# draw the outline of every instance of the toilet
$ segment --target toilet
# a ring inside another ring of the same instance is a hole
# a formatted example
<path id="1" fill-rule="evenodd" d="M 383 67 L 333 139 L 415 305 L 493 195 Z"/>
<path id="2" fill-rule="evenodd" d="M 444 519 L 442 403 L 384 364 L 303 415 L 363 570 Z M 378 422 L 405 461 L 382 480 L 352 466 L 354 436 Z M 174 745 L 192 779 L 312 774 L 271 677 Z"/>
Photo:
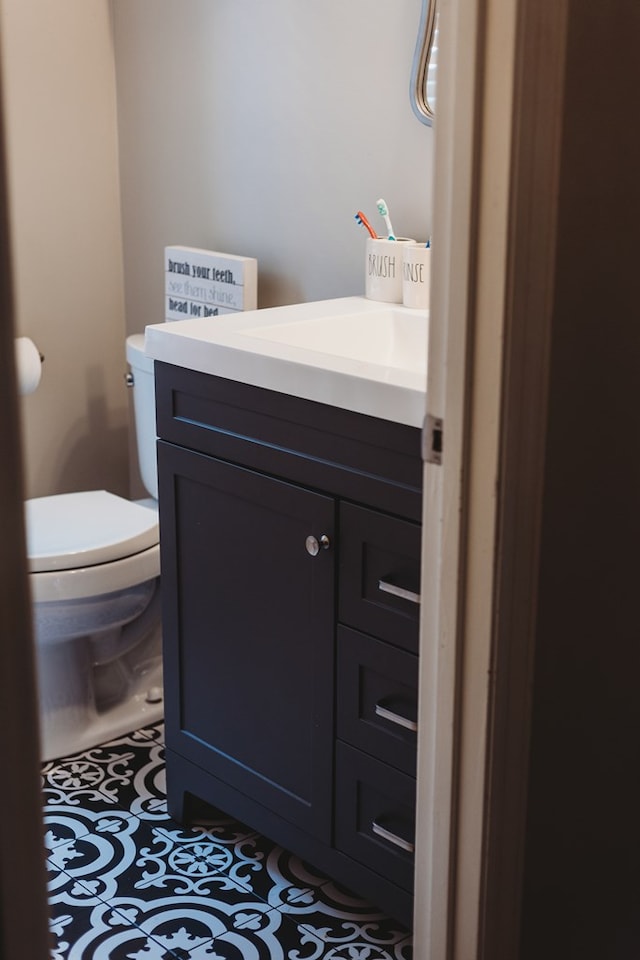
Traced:
<path id="1" fill-rule="evenodd" d="M 38 680 L 42 760 L 65 757 L 160 720 L 163 715 L 162 684 L 159 531 L 158 527 L 155 413 L 153 360 L 144 355 L 144 335 L 127 337 L 126 354 L 131 370 L 127 380 L 133 388 L 137 448 L 141 477 L 150 497 L 131 502 L 104 490 L 85 491 L 32 499 L 25 503 L 28 557 Z"/>

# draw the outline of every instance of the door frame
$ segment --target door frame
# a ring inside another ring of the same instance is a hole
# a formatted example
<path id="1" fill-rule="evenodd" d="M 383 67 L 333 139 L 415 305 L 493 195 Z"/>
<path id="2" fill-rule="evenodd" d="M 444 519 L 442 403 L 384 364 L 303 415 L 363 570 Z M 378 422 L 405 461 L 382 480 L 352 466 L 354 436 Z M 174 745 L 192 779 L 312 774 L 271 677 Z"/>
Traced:
<path id="1" fill-rule="evenodd" d="M 518 954 L 540 521 L 542 499 L 548 375 L 568 0 L 441 0 L 434 234 L 427 413 L 443 421 L 442 464 L 425 462 L 417 840 L 414 942 L 416 955 L 429 960 L 475 960 Z"/>
<path id="2" fill-rule="evenodd" d="M 0 471 L 0 503 L 2 508 L 0 546 L 0 761 L 5 772 L 0 798 L 0 956 L 5 960 L 17 960 L 24 957 L 42 960 L 49 956 L 48 908 L 40 774 L 40 755 L 34 657 L 25 539 L 23 503 L 24 499 L 19 408 L 14 353 L 13 295 L 11 270 L 9 212 L 2 110 L 2 84 L 0 75 L 0 382 L 2 386 L 0 409 L 0 454 L 3 465 Z"/>

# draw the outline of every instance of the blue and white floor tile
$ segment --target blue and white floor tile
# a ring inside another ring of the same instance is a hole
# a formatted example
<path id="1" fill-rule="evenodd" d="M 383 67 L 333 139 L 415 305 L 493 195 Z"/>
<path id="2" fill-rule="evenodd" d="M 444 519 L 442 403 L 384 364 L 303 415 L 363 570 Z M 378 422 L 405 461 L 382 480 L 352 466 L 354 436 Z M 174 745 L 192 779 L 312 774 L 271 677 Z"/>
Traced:
<path id="1" fill-rule="evenodd" d="M 49 762 L 42 769 L 52 937 L 52 960 L 411 960 L 411 937 L 409 931 L 267 839 L 220 812 L 209 811 L 207 820 L 186 829 L 167 815 L 164 779 L 163 728 L 161 723 L 66 759 Z"/>

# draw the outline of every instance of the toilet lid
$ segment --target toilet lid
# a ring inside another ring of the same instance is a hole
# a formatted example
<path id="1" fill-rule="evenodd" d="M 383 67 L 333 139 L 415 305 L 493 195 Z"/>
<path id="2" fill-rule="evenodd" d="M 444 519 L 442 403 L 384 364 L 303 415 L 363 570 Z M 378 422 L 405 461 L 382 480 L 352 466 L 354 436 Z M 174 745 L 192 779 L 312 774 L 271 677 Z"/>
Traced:
<path id="1" fill-rule="evenodd" d="M 105 563 L 138 553 L 158 543 L 159 537 L 157 511 L 102 490 L 72 493 L 32 499 L 25 502 L 25 512 L 29 569 L 34 572 L 65 570 Z"/>

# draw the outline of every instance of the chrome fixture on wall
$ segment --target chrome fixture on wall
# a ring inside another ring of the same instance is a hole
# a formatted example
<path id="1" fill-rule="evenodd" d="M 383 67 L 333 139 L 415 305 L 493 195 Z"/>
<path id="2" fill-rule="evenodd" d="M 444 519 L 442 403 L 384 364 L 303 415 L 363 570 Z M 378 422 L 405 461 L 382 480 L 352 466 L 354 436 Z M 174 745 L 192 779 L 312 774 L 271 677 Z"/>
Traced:
<path id="1" fill-rule="evenodd" d="M 410 93 L 412 109 L 419 121 L 427 125 L 431 125 L 435 116 L 435 102 L 436 72 L 438 45 L 438 17 L 437 0 L 422 0 L 422 7 L 417 39 L 412 68 Z"/>

